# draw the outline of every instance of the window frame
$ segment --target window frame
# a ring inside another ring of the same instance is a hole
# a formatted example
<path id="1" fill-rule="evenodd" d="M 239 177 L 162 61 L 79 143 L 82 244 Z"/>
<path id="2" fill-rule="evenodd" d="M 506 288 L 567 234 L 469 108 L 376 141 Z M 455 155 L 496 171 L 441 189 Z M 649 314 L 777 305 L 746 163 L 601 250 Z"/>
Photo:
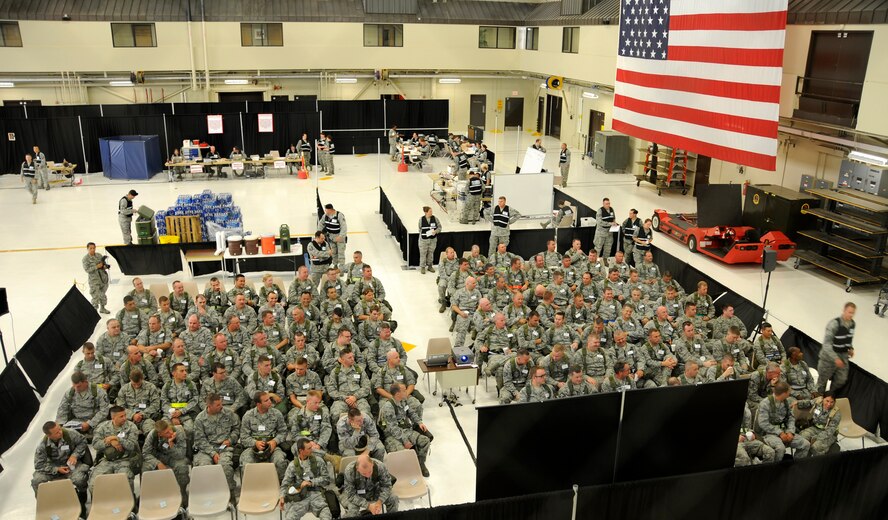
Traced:
<path id="1" fill-rule="evenodd" d="M 112 44 L 113 48 L 157 48 L 156 26 L 154 22 L 111 22 Z M 151 33 L 151 45 L 139 45 L 139 38 L 137 38 L 136 29 L 141 27 L 150 27 Z M 128 27 L 132 45 L 121 44 L 117 41 L 116 36 L 115 27 Z"/>
<path id="2" fill-rule="evenodd" d="M 363 46 L 370 48 L 400 48 L 404 47 L 404 24 L 382 23 L 365 23 L 363 26 Z M 384 45 L 385 40 L 383 36 L 383 32 L 385 28 L 391 28 L 394 32 L 394 45 Z M 371 28 L 376 28 L 376 45 L 368 45 L 367 32 Z"/>
<path id="3" fill-rule="evenodd" d="M 485 49 L 515 50 L 517 43 L 517 28 L 508 26 L 485 26 L 479 26 L 478 49 Z M 483 30 L 489 30 L 491 29 L 495 29 L 495 37 L 493 41 L 493 46 L 488 45 L 486 46 L 482 45 L 481 35 Z M 503 47 L 499 46 L 500 30 L 511 31 L 511 47 Z"/>
<path id="4" fill-rule="evenodd" d="M 241 47 L 257 47 L 261 48 L 268 47 L 284 47 L 283 23 L 279 22 L 240 22 L 240 43 Z M 272 43 L 270 27 L 275 27 L 279 29 L 280 39 L 280 43 Z M 255 37 L 257 26 L 262 26 L 264 35 L 262 40 L 257 40 Z M 249 25 L 250 43 L 245 45 L 244 34 L 244 29 Z M 266 42 L 257 44 L 257 41 Z"/>
<path id="5" fill-rule="evenodd" d="M 540 27 L 535 26 L 533 27 L 525 27 L 525 43 L 524 50 L 539 51 L 539 41 Z M 532 47 L 528 45 L 532 41 L 533 45 Z M 531 34 L 533 36 L 531 39 Z"/>
<path id="6" fill-rule="evenodd" d="M 19 48 L 23 47 L 23 44 L 19 22 L 12 20 L 2 20 L 0 23 L 0 47 L 7 48 Z M 11 45 L 7 43 L 6 30 L 8 28 L 13 28 L 18 37 L 17 44 L 13 44 Z"/>
<path id="7" fill-rule="evenodd" d="M 572 26 L 568 27 L 563 27 L 562 42 L 562 53 L 567 53 L 578 54 L 579 50 L 579 39 L 580 27 L 576 26 Z"/>

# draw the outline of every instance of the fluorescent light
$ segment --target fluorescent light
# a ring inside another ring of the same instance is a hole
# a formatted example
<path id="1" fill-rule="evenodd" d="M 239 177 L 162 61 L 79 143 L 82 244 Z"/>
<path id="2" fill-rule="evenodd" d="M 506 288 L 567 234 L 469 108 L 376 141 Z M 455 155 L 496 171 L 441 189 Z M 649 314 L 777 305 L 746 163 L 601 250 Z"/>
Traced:
<path id="1" fill-rule="evenodd" d="M 871 164 L 881 166 L 888 166 L 888 158 L 883 157 L 861 152 L 855 150 L 848 154 L 848 159 Z"/>
<path id="2" fill-rule="evenodd" d="M 459 84 L 461 83 L 461 79 L 459 78 L 441 78 L 437 81 L 441 84 Z"/>
<path id="3" fill-rule="evenodd" d="M 588 91 L 584 91 L 582 95 L 584 98 L 593 99 L 598 99 L 598 94 Z"/>
<path id="4" fill-rule="evenodd" d="M 548 89 L 548 86 L 546 82 L 544 82 L 540 84 L 540 88 L 547 89 Z"/>
<path id="5" fill-rule="evenodd" d="M 0 82 L 0 88 L 11 88 L 15 86 L 13 82 Z"/>
<path id="6" fill-rule="evenodd" d="M 123 81 L 110 81 L 110 85 L 113 86 L 132 86 L 133 84 L 131 81 L 127 80 Z"/>
<path id="7" fill-rule="evenodd" d="M 249 81 L 245 79 L 227 79 L 223 82 L 227 85 L 246 85 L 250 82 Z"/>
<path id="8" fill-rule="evenodd" d="M 339 84 L 353 84 L 357 83 L 357 78 L 349 77 L 337 77 L 334 81 Z"/>

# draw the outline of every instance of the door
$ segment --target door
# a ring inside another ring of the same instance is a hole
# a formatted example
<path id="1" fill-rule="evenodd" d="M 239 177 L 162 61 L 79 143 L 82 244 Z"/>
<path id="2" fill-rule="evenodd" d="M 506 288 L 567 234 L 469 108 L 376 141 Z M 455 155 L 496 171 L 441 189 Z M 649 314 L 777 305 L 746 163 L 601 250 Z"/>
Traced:
<path id="1" fill-rule="evenodd" d="M 595 136 L 596 133 L 602 130 L 605 119 L 605 113 L 598 111 L 590 110 L 588 136 L 586 144 L 586 150 L 587 155 L 593 152 Z"/>
<path id="2" fill-rule="evenodd" d="M 504 127 L 516 127 L 523 126 L 524 98 L 506 98 L 505 103 L 505 120 Z"/>
<path id="3" fill-rule="evenodd" d="M 469 124 L 473 126 L 484 128 L 486 123 L 486 95 L 470 95 L 470 119 Z"/>
<path id="4" fill-rule="evenodd" d="M 218 92 L 219 102 L 263 102 L 263 92 L 259 91 L 257 92 Z"/>
<path id="5" fill-rule="evenodd" d="M 538 103 L 537 120 L 535 132 L 541 133 L 543 128 L 545 113 L 545 99 L 539 96 Z"/>
<path id="6" fill-rule="evenodd" d="M 562 98 L 559 96 L 547 95 L 546 118 L 546 127 L 545 135 L 551 136 L 559 139 L 560 135 L 562 112 Z"/>

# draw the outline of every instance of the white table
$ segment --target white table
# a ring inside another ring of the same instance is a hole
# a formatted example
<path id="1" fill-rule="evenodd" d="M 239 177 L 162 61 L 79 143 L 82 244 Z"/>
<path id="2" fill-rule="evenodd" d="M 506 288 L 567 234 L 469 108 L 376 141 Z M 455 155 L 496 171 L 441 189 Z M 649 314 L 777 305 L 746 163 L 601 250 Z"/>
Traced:
<path id="1" fill-rule="evenodd" d="M 226 261 L 230 260 L 234 261 L 235 270 L 234 275 L 241 274 L 239 266 L 241 260 L 278 257 L 298 257 L 303 255 L 302 245 L 298 241 L 291 244 L 291 251 L 287 253 L 282 252 L 280 245 L 276 245 L 275 253 L 271 254 L 262 254 L 260 242 L 260 252 L 256 255 L 247 255 L 243 253 L 240 255 L 232 255 L 227 247 L 221 256 L 222 272 L 226 273 Z"/>
<path id="2" fill-rule="evenodd" d="M 446 391 L 453 389 L 467 388 L 471 387 L 473 391 L 472 402 L 474 404 L 476 400 L 479 370 L 477 366 L 458 366 L 444 371 L 434 372 L 437 386 L 441 392 L 442 404 Z"/>

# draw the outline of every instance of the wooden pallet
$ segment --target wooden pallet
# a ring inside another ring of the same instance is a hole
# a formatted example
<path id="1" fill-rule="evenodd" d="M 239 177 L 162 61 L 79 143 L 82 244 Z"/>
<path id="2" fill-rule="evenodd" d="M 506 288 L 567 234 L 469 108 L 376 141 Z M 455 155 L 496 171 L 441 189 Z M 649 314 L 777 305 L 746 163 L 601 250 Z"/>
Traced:
<path id="1" fill-rule="evenodd" d="M 202 242 L 202 235 L 200 217 L 196 216 L 166 216 L 167 235 L 177 235 L 182 243 Z"/>

